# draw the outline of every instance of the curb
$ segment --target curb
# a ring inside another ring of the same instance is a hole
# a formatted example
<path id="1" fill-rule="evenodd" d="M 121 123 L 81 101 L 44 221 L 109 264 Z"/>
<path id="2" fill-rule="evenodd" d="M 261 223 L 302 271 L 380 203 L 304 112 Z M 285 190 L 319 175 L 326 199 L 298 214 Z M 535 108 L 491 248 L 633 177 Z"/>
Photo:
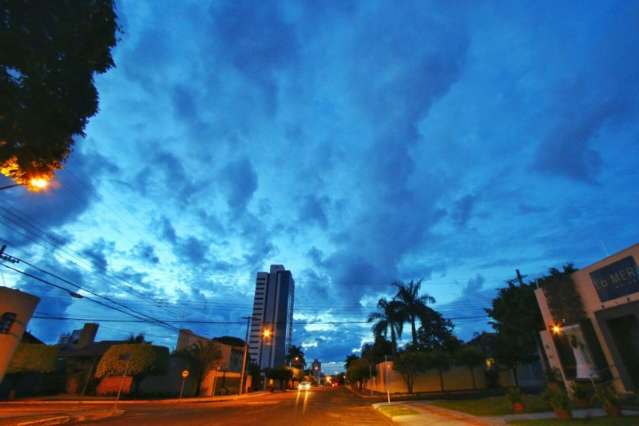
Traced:
<path id="1" fill-rule="evenodd" d="M 40 426 L 51 425 L 55 425 L 69 423 L 71 420 L 71 416 L 66 415 L 64 416 L 59 416 L 41 419 L 21 422 L 17 423 L 17 426 L 34 426 L 36 425 Z"/>

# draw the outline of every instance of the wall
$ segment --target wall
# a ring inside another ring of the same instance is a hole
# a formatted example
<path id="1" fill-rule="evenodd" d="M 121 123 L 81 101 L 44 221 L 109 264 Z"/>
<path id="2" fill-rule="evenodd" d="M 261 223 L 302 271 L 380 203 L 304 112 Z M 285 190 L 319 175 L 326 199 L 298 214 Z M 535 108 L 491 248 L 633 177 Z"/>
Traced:
<path id="1" fill-rule="evenodd" d="M 470 368 L 463 366 L 455 366 L 443 372 L 443 380 L 444 388 L 441 387 L 439 371 L 435 369 L 429 370 L 416 376 L 412 392 L 433 392 L 464 391 L 473 390 L 473 381 Z M 403 393 L 408 393 L 404 378 L 394 369 L 392 360 L 380 363 L 376 367 L 377 375 L 363 384 L 366 389 L 378 392 Z M 521 386 L 542 387 L 543 381 L 537 374 L 536 368 L 530 365 L 523 365 L 519 369 L 519 381 Z M 473 372 L 477 389 L 485 389 L 487 385 L 483 367 L 475 367 Z M 501 371 L 499 374 L 498 385 L 502 387 L 514 386 L 512 371 Z"/>
<path id="2" fill-rule="evenodd" d="M 0 286 L 0 317 L 6 312 L 12 312 L 16 314 L 15 321 L 7 333 L 0 333 L 0 383 L 3 380 L 6 370 L 29 321 L 40 299 L 30 294 L 9 288 Z"/>

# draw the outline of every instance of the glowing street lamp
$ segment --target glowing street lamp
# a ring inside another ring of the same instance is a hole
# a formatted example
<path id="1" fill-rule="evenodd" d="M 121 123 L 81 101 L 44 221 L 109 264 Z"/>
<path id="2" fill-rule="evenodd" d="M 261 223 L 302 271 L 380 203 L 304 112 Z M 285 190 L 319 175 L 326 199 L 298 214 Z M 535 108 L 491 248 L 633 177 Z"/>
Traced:
<path id="1" fill-rule="evenodd" d="M 270 339 L 272 336 L 272 332 L 270 328 L 265 328 L 262 334 L 265 339 Z"/>
<path id="2" fill-rule="evenodd" d="M 560 335 L 562 331 L 562 327 L 558 324 L 554 324 L 551 328 L 552 332 L 556 335 Z"/>
<path id="3" fill-rule="evenodd" d="M 47 189 L 50 184 L 50 180 L 45 177 L 39 176 L 37 177 L 33 177 L 26 183 L 18 183 L 7 185 L 0 187 L 0 190 L 4 190 L 20 186 L 24 186 L 28 190 L 31 192 L 41 192 Z"/>

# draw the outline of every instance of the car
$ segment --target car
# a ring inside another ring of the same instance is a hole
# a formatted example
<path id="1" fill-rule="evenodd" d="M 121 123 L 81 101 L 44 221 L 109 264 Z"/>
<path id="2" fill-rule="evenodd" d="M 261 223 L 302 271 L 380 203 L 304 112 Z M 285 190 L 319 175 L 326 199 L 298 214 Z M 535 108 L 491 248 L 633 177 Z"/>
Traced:
<path id="1" fill-rule="evenodd" d="M 307 381 L 301 381 L 298 386 L 298 390 L 310 390 L 311 386 L 311 383 Z"/>

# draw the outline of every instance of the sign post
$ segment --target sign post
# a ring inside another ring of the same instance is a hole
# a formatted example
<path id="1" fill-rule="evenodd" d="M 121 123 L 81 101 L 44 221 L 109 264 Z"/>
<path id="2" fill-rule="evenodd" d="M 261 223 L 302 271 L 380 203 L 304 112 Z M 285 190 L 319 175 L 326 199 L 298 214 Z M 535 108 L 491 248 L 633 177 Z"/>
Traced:
<path id="1" fill-rule="evenodd" d="M 126 361 L 124 372 L 121 379 L 120 384 L 116 398 L 114 406 L 114 411 L 117 410 L 118 401 L 119 401 L 123 386 L 125 377 L 126 377 L 128 370 L 131 357 L 131 353 L 124 353 L 119 355 L 119 360 L 122 361 Z"/>
<path id="2" fill-rule="evenodd" d="M 183 370 L 181 374 L 182 380 L 180 392 L 179 399 L 182 399 L 183 395 L 184 385 L 185 385 L 185 381 L 189 376 L 190 373 L 189 370 L 185 369 L 186 370 Z"/>

